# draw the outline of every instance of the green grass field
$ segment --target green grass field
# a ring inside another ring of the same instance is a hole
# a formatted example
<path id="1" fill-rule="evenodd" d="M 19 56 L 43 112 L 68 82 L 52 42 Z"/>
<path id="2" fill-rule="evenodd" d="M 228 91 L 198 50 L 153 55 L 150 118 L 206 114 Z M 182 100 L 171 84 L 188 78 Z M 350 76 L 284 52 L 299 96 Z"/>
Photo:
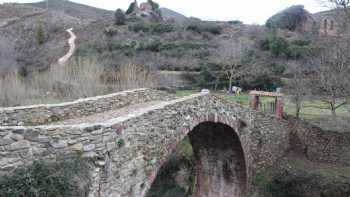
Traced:
<path id="1" fill-rule="evenodd" d="M 334 127 L 334 125 L 330 125 L 326 122 L 331 118 L 331 110 L 327 109 L 328 105 L 320 100 L 315 99 L 313 100 L 307 100 L 303 102 L 302 106 L 301 115 L 300 113 L 301 118 L 305 120 L 327 129 L 332 130 Z M 238 96 L 226 94 L 222 94 L 222 96 L 225 100 L 238 103 L 245 107 L 249 107 L 249 101 L 250 99 L 248 93 L 244 93 Z M 345 105 L 337 109 L 336 113 L 338 118 L 347 123 L 350 118 L 350 105 Z M 286 114 L 290 115 L 295 116 L 295 105 L 288 96 L 284 100 L 284 110 Z M 180 90 L 182 91 L 177 91 L 176 96 L 188 96 L 198 91 L 191 90 Z M 260 97 L 260 101 L 263 105 L 274 101 L 274 98 L 265 97 Z M 329 126 L 324 127 L 320 125 L 329 125 Z"/>

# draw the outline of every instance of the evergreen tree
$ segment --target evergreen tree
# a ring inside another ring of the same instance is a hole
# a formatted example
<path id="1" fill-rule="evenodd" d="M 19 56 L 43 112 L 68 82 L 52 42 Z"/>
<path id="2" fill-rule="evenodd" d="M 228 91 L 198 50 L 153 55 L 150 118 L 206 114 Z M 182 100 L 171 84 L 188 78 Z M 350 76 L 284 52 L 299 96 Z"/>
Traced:
<path id="1" fill-rule="evenodd" d="M 136 0 L 132 3 L 131 3 L 125 14 L 128 15 L 134 12 L 136 8 L 137 4 L 137 1 Z"/>
<path id="2" fill-rule="evenodd" d="M 39 45 L 42 45 L 45 41 L 46 38 L 44 30 L 42 23 L 43 22 L 39 22 L 37 27 L 36 36 L 37 41 Z"/>
<path id="3" fill-rule="evenodd" d="M 124 13 L 121 9 L 117 9 L 115 13 L 115 24 L 118 25 L 124 25 L 126 20 L 126 17 Z"/>

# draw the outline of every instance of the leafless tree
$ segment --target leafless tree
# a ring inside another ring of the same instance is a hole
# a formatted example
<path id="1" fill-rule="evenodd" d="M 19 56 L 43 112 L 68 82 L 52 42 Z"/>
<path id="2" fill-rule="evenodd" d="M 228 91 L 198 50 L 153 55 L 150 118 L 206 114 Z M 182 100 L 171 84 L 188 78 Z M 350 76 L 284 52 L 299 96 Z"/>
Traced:
<path id="1" fill-rule="evenodd" d="M 350 39 L 345 37 L 325 37 L 320 40 L 317 44 L 318 52 L 311 60 L 314 67 L 314 72 L 311 78 L 313 82 L 312 85 L 313 92 L 321 96 L 323 101 L 328 104 L 328 105 L 334 119 L 336 116 L 336 110 L 345 105 L 350 104 L 350 78 L 349 80 L 350 72 L 350 57 L 348 53 L 350 49 Z"/>
<path id="2" fill-rule="evenodd" d="M 308 71 L 307 70 L 302 64 L 300 61 L 292 61 L 287 63 L 288 67 L 287 73 L 291 76 L 290 77 L 287 82 L 285 87 L 288 94 L 291 95 L 291 99 L 295 105 L 295 112 L 296 118 L 300 119 L 300 115 L 302 107 L 302 103 L 306 97 L 307 96 L 309 95 L 310 89 L 310 84 L 308 78 L 307 80 L 307 75 Z"/>
<path id="3" fill-rule="evenodd" d="M 349 11 L 350 4 L 350 0 L 319 0 L 321 4 L 332 9 L 335 9 L 337 12 L 337 20 L 340 20 L 345 19 L 345 21 L 350 21 L 350 9 Z"/>
<path id="4" fill-rule="evenodd" d="M 233 38 L 233 36 L 228 40 L 223 40 L 218 51 L 217 61 L 220 66 L 221 64 L 221 70 L 224 74 L 226 78 L 229 82 L 229 91 L 231 94 L 234 80 L 240 78 L 245 73 L 249 70 L 246 65 L 244 61 L 249 51 L 253 45 L 253 41 L 245 37 Z"/>

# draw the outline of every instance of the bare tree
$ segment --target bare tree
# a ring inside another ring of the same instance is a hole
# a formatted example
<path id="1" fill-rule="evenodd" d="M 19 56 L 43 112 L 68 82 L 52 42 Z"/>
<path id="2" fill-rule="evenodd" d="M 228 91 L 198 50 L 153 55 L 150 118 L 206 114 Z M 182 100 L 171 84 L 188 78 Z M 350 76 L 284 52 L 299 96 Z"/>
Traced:
<path id="1" fill-rule="evenodd" d="M 221 70 L 224 74 L 226 78 L 229 82 L 229 92 L 232 93 L 233 80 L 240 78 L 243 75 L 248 71 L 247 67 L 245 65 L 245 59 L 249 51 L 253 45 L 253 41 L 245 37 L 233 38 L 233 35 L 229 40 L 225 40 L 220 44 L 220 48 L 218 52 L 217 60 L 219 65 L 221 65 Z"/>
<path id="2" fill-rule="evenodd" d="M 337 20 L 341 20 L 344 19 L 345 21 L 349 21 L 350 19 L 350 9 L 349 11 L 350 4 L 350 0 L 319 0 L 321 4 L 332 9 L 335 9 L 337 12 Z"/>
<path id="3" fill-rule="evenodd" d="M 292 101 L 295 105 L 295 115 L 299 120 L 302 107 L 302 103 L 310 91 L 310 84 L 308 79 L 307 78 L 307 73 L 308 73 L 307 69 L 303 66 L 301 62 L 295 61 L 290 61 L 292 62 L 288 62 L 288 68 L 287 72 L 290 76 L 290 77 L 287 82 L 285 88 L 286 88 L 286 92 L 291 95 L 291 99 Z"/>
<path id="4" fill-rule="evenodd" d="M 343 37 L 323 37 L 317 44 L 318 51 L 316 55 L 311 59 L 314 66 L 314 72 L 312 76 L 312 85 L 313 93 L 320 95 L 322 97 L 322 101 L 328 104 L 330 110 L 334 119 L 336 116 L 336 110 L 345 105 L 350 104 L 350 78 L 349 80 L 350 72 L 350 57 L 348 53 L 350 49 L 350 39 Z"/>

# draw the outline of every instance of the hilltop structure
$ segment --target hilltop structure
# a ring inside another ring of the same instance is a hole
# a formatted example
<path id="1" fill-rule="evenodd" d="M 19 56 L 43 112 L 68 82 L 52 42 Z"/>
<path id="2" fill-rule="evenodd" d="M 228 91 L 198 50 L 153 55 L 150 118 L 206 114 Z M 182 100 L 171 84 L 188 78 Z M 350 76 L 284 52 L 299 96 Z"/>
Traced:
<path id="1" fill-rule="evenodd" d="M 137 1 L 138 0 L 136 0 L 132 3 L 131 3 L 126 13 L 127 14 L 129 18 L 139 18 L 147 20 L 154 22 L 158 22 L 163 20 L 160 9 L 159 8 L 159 4 L 156 3 L 151 0 L 149 0 L 146 2 L 142 3 L 139 5 Z"/>
<path id="2" fill-rule="evenodd" d="M 286 29 L 292 31 L 302 33 L 315 33 L 321 35 L 326 35 L 331 36 L 348 34 L 349 30 L 347 23 L 346 17 L 342 11 L 336 9 L 312 14 L 305 10 L 303 5 L 298 5 L 296 6 L 292 6 L 274 15 L 267 20 L 266 25 L 267 27 L 274 28 Z"/>

